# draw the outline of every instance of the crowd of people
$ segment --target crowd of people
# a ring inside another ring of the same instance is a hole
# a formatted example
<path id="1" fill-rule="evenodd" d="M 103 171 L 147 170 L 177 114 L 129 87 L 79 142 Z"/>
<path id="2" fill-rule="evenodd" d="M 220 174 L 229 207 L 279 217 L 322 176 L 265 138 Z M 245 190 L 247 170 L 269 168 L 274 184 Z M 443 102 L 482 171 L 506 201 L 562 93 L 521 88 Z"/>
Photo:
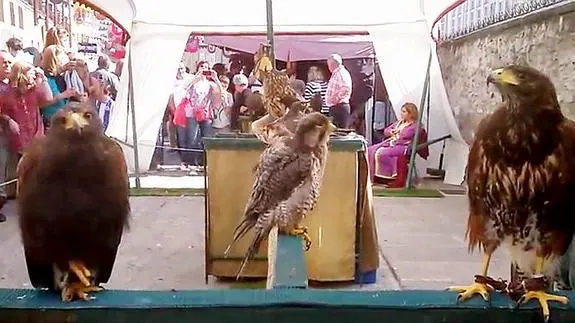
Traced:
<path id="1" fill-rule="evenodd" d="M 262 81 L 255 78 L 253 71 L 246 70 L 245 66 L 235 66 L 231 63 L 228 69 L 224 64 L 214 64 L 211 69 L 206 61 L 199 61 L 196 66 L 195 73 L 187 74 L 185 65 L 181 63 L 177 72 L 173 92 L 170 96 L 164 121 L 169 134 L 170 146 L 180 148 L 181 170 L 189 170 L 196 173 L 203 167 L 202 138 L 224 132 L 242 131 L 241 116 L 250 114 L 249 100 L 252 93 L 262 92 Z M 352 91 L 352 79 L 339 54 L 332 54 L 327 59 L 327 66 L 332 76 L 327 80 L 322 70 L 317 66 L 311 66 L 307 74 L 307 81 L 300 80 L 292 76 L 291 85 L 301 101 L 308 101 L 319 95 L 323 103 L 321 111 L 332 118 L 335 125 L 341 128 L 347 128 L 350 124 L 350 99 Z"/>
<path id="2" fill-rule="evenodd" d="M 81 55 L 66 48 L 68 33 L 65 29 L 54 27 L 48 30 L 42 51 L 31 48 L 24 49 L 20 40 L 15 38 L 9 39 L 6 44 L 7 50 L 0 50 L 0 184 L 14 178 L 16 165 L 23 152 L 35 137 L 42 136 L 49 130 L 51 117 L 71 101 L 85 102 L 92 105 L 102 119 L 104 127 L 107 127 L 120 78 L 110 70 L 110 58 L 101 55 L 98 60 L 98 68 L 90 73 L 87 63 Z M 0 186 L 0 209 L 14 192 L 7 192 L 6 186 Z M 0 222 L 4 222 L 7 218 L 0 212 Z"/>
<path id="3" fill-rule="evenodd" d="M 253 71 L 249 71 L 245 66 L 230 65 L 229 69 L 223 64 L 214 64 L 211 69 L 206 61 L 199 61 L 193 74 L 186 73 L 186 67 L 182 62 L 177 73 L 174 89 L 169 101 L 164 121 L 169 133 L 170 146 L 179 148 L 181 163 L 180 168 L 195 174 L 201 173 L 203 160 L 202 138 L 223 132 L 248 131 L 241 126 L 240 117 L 249 113 L 251 108 L 249 103 L 252 93 L 262 92 L 262 81 L 255 78 Z M 306 81 L 298 79 L 293 75 L 290 84 L 301 101 L 308 101 L 317 96 L 321 96 L 322 104 L 321 112 L 330 117 L 335 125 L 340 128 L 352 128 L 354 120 L 351 112 L 350 102 L 353 86 L 351 75 L 344 65 L 340 55 L 332 54 L 327 59 L 327 66 L 331 75 L 327 79 L 319 66 L 309 66 Z M 372 181 L 393 179 L 398 175 L 397 161 L 400 156 L 405 155 L 415 136 L 415 130 L 418 117 L 418 109 L 414 103 L 404 103 L 399 120 L 380 129 L 368 150 L 368 157 Z"/>
<path id="4" fill-rule="evenodd" d="M 99 56 L 97 70 L 89 71 L 87 63 L 81 55 L 66 48 L 67 33 L 66 29 L 52 28 L 47 33 L 44 47 L 41 51 L 23 47 L 20 40 L 12 38 L 6 44 L 7 50 L 0 50 L 0 142 L 0 184 L 13 179 L 17 163 L 23 152 L 35 137 L 42 136 L 50 129 L 50 118 L 71 101 L 80 101 L 92 105 L 102 120 L 103 126 L 107 127 L 118 89 L 122 63 L 118 61 L 116 71 L 111 71 L 111 60 L 106 56 Z M 249 108 L 254 93 L 262 92 L 262 82 L 243 66 L 215 64 L 210 68 L 208 62 L 202 61 L 197 63 L 194 73 L 189 73 L 183 63 L 179 65 L 173 90 L 169 98 L 164 119 L 171 147 L 177 147 L 181 161 L 180 169 L 194 173 L 202 172 L 203 162 L 202 138 L 220 133 L 242 131 L 242 117 L 254 112 Z M 326 61 L 330 74 L 329 79 L 318 65 L 309 67 L 305 81 L 292 76 L 291 85 L 300 100 L 308 101 L 319 96 L 322 102 L 321 112 L 329 116 L 338 128 L 349 128 L 352 123 L 350 101 L 353 86 L 351 75 L 344 65 L 340 54 L 331 54 Z M 417 117 L 417 108 L 411 103 L 402 108 L 402 118 L 382 132 L 384 142 L 369 148 L 370 169 L 372 176 L 395 176 L 395 158 L 405 152 L 407 145 L 413 138 L 412 130 Z M 0 209 L 13 194 L 0 185 Z M 5 216 L 0 212 L 0 222 L 5 221 Z"/>

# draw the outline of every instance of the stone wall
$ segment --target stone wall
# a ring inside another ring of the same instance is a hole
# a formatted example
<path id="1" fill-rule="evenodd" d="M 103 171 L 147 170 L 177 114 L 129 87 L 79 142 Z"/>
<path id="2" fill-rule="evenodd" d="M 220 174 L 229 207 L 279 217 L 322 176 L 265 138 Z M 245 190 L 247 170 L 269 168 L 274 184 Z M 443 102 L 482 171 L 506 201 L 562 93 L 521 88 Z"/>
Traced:
<path id="1" fill-rule="evenodd" d="M 550 76 L 556 87 L 560 103 L 565 114 L 575 120 L 575 5 L 568 3 L 560 8 L 549 9 L 543 14 L 533 14 L 527 19 L 520 19 L 487 29 L 454 41 L 443 43 L 438 46 L 438 56 L 449 100 L 463 136 L 469 143 L 472 139 L 475 128 L 480 120 L 494 109 L 500 100 L 494 89 L 486 85 L 486 79 L 490 69 L 513 63 L 527 64 L 542 71 Z"/>

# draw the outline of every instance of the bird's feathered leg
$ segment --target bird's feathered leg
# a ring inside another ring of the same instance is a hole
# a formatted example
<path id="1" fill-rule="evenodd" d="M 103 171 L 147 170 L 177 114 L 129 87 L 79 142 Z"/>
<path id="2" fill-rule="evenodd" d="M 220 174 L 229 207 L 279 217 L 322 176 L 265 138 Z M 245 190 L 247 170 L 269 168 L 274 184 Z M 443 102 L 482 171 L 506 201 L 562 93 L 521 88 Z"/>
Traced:
<path id="1" fill-rule="evenodd" d="M 323 148 L 322 146 L 315 154 L 313 165 L 314 170 L 311 176 L 303 182 L 301 186 L 297 189 L 295 194 L 291 196 L 292 203 L 288 203 L 293 207 L 295 205 L 297 209 L 291 209 L 289 208 L 283 213 L 295 215 L 292 220 L 296 219 L 296 223 L 290 231 L 286 232 L 288 235 L 301 236 L 305 242 L 305 251 L 307 251 L 311 248 L 312 242 L 311 238 L 308 233 L 308 228 L 299 224 L 305 215 L 313 210 L 319 197 L 319 190 L 325 169 L 328 149 L 326 143 Z"/>
<path id="2" fill-rule="evenodd" d="M 553 301 L 559 302 L 563 304 L 569 304 L 569 299 L 564 296 L 554 295 L 546 292 L 546 289 L 549 287 L 543 274 L 543 272 L 545 257 L 538 254 L 536 260 L 533 278 L 524 281 L 523 284 L 525 287 L 526 292 L 519 300 L 517 304 L 518 307 L 532 299 L 537 299 L 542 309 L 543 318 L 545 322 L 548 322 L 550 315 L 550 311 L 548 302 Z"/>
<path id="3" fill-rule="evenodd" d="M 488 283 L 487 275 L 492 253 L 486 251 L 484 255 L 482 267 L 481 275 L 475 276 L 475 280 L 473 284 L 469 286 L 453 286 L 448 288 L 449 291 L 458 292 L 459 294 L 457 298 L 458 301 L 464 301 L 470 298 L 476 294 L 479 294 L 485 301 L 489 301 L 489 294 L 496 289 Z"/>

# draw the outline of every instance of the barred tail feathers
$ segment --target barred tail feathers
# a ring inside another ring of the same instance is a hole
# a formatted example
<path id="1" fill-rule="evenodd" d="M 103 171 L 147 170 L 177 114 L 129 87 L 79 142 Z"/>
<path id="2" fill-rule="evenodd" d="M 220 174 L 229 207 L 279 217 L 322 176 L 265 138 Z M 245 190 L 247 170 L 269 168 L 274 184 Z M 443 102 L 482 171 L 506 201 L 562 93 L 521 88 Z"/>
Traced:
<path id="1" fill-rule="evenodd" d="M 244 217 L 240 223 L 236 228 L 234 231 L 233 239 L 231 243 L 229 244 L 224 253 L 224 257 L 228 256 L 229 252 L 235 243 L 243 237 L 250 229 L 254 227 L 257 222 L 257 216 L 252 216 L 254 217 Z"/>
<path id="2" fill-rule="evenodd" d="M 242 262 L 238 271 L 236 275 L 236 280 L 239 280 L 249 260 L 252 259 L 259 249 L 262 243 L 267 237 L 272 227 L 262 227 L 261 230 L 258 230 L 255 232 L 249 247 Z"/>

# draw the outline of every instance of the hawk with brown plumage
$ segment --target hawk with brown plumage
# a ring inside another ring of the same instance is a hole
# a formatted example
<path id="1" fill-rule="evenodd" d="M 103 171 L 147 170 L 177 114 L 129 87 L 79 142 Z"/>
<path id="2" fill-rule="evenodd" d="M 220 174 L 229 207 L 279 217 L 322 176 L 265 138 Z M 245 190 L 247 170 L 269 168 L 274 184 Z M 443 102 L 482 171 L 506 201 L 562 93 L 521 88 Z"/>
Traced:
<path id="1" fill-rule="evenodd" d="M 268 52 L 270 49 L 269 45 L 261 44 L 257 56 L 257 60 L 254 70 L 254 76 L 262 81 L 263 85 L 263 93 L 261 96 L 261 103 L 267 114 L 256 121 L 252 123 L 251 130 L 260 140 L 269 145 L 271 140 L 279 135 L 274 132 L 275 126 L 268 126 L 275 122 L 286 123 L 286 128 L 292 132 L 295 131 L 295 122 L 305 114 L 315 111 L 320 111 L 322 103 L 321 97 L 310 100 L 310 102 L 303 102 L 298 100 L 296 92 L 291 85 L 287 70 L 281 71 L 274 69 Z M 292 123 L 291 127 L 288 123 Z"/>
<path id="2" fill-rule="evenodd" d="M 455 287 L 450 289 L 460 292 L 458 299 L 465 300 L 478 293 L 486 300 L 493 289 L 486 278 L 492 253 L 501 245 L 508 247 L 514 261 L 524 273 L 532 277 L 524 281 L 525 291 L 518 304 L 537 299 L 541 305 L 545 321 L 549 318 L 548 301 L 568 302 L 567 298 L 546 293 L 547 284 L 557 276 L 560 259 L 567 251 L 575 230 L 575 204 L 572 199 L 575 188 L 575 123 L 564 116 L 561 111 L 554 86 L 548 77 L 529 67 L 513 65 L 491 71 L 488 82 L 495 84 L 504 101 L 494 112 L 480 123 L 468 159 L 467 181 L 470 213 L 468 221 L 467 234 L 470 251 L 479 246 L 484 252 L 484 261 L 481 274 L 476 276 L 475 283 L 468 287 Z"/>
<path id="3" fill-rule="evenodd" d="M 20 229 L 24 247 L 29 277 L 34 287 L 59 290 L 63 301 L 70 301 L 75 298 L 88 299 L 88 294 L 100 290 L 99 284 L 107 282 L 111 274 L 124 228 L 128 227 L 130 210 L 129 199 L 129 182 L 126 163 L 121 147 L 111 139 L 105 136 L 100 119 L 92 107 L 72 102 L 53 117 L 50 130 L 45 137 L 36 139 L 28 148 L 19 163 L 17 171 L 18 177 L 17 199 Z"/>
<path id="4" fill-rule="evenodd" d="M 283 136 L 265 149 L 260 158 L 256 171 L 255 181 L 241 221 L 235 229 L 233 240 L 226 251 L 226 255 L 235 242 L 244 236 L 250 229 L 254 228 L 254 234 L 244 260 L 238 273 L 239 278 L 247 262 L 256 252 L 273 227 L 277 225 L 280 233 L 304 236 L 307 248 L 312 244 L 307 234 L 307 229 L 299 224 L 304 216 L 312 210 L 319 196 L 320 187 L 328 151 L 329 134 L 335 130 L 335 126 L 321 113 L 316 112 L 307 115 L 300 121 L 293 136 Z"/>
<path id="5" fill-rule="evenodd" d="M 270 45 L 261 44 L 258 53 L 258 59 L 254 68 L 254 76 L 262 81 L 263 85 L 263 102 L 268 114 L 275 118 L 278 118 L 284 115 L 286 110 L 286 105 L 281 102 L 281 99 L 285 97 L 296 97 L 296 91 L 290 86 L 289 77 L 286 71 L 279 71 L 274 68 L 268 52 L 270 49 Z"/>

